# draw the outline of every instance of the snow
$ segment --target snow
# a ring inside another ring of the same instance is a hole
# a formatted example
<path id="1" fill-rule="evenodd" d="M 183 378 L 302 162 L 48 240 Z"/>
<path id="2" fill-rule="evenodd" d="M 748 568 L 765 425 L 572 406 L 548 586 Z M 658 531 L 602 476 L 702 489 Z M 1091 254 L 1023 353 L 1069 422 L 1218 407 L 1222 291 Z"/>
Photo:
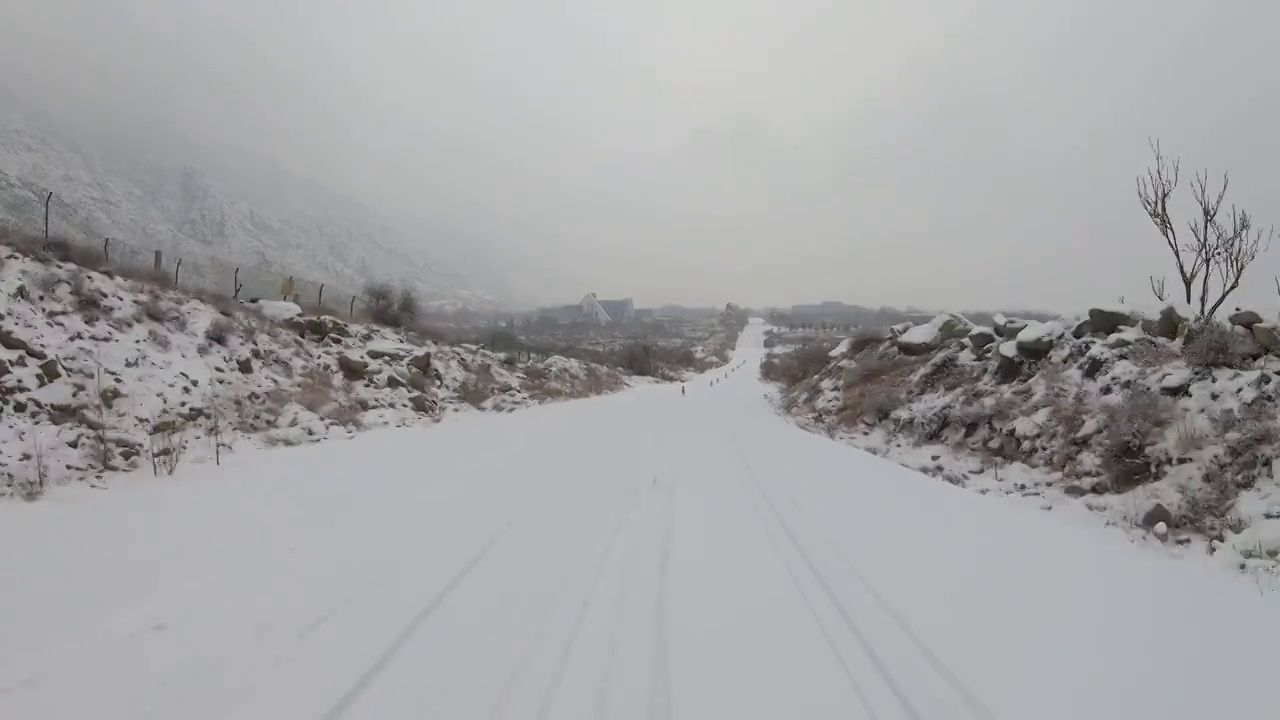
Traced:
<path id="1" fill-rule="evenodd" d="M 940 334 L 942 322 L 936 318 L 929 323 L 912 327 L 903 332 L 899 339 L 903 344 L 913 344 L 928 345 L 936 342 Z"/>
<path id="2" fill-rule="evenodd" d="M 233 453 L 222 467 L 192 466 L 161 482 L 135 474 L 106 492 L 79 485 L 54 489 L 39 503 L 0 503 L 0 546 L 7 549 L 0 592 L 0 717 L 138 719 L 589 717 L 780 718 L 1264 718 L 1276 714 L 1270 660 L 1280 645 L 1279 600 L 1250 579 L 1157 552 L 1067 510 L 1047 512 L 1019 499 L 972 494 L 794 426 L 775 414 L 753 369 L 762 356 L 763 325 L 755 321 L 742 335 L 734 363 L 686 386 L 651 385 L 608 396 L 496 415 L 469 413 L 429 427 L 376 429 L 346 442 Z"/>
<path id="3" fill-rule="evenodd" d="M 998 350 L 1001 355 L 1007 358 L 1014 359 L 1019 358 L 1017 346 L 1017 341 L 1012 340 L 1001 343 Z"/>
<path id="4" fill-rule="evenodd" d="M 847 353 L 849 348 L 852 344 L 853 338 L 844 338 L 834 349 L 829 352 L 828 356 L 834 358 L 841 357 Z"/>
<path id="5" fill-rule="evenodd" d="M 254 304 L 264 316 L 276 320 L 282 320 L 294 318 L 299 316 L 303 313 L 301 307 L 295 303 L 283 301 L 260 301 Z"/>
<path id="6" fill-rule="evenodd" d="M 1061 322 L 1054 321 L 1046 322 L 1031 322 L 1016 335 L 1016 342 L 1026 343 L 1045 339 L 1054 340 L 1063 335 L 1064 328 Z"/>

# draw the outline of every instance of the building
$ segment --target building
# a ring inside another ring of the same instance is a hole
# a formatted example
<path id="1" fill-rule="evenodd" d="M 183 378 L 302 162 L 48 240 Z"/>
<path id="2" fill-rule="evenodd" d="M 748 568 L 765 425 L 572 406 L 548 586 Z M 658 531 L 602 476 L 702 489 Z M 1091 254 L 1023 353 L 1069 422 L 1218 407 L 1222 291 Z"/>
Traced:
<path id="1" fill-rule="evenodd" d="M 629 298 L 618 300 L 598 300 L 597 293 L 587 293 L 577 304 L 551 308 L 544 308 L 539 311 L 539 318 L 549 319 L 561 324 L 569 324 L 580 322 L 603 326 L 615 322 L 630 320 L 636 318 L 636 311 L 633 300 Z"/>

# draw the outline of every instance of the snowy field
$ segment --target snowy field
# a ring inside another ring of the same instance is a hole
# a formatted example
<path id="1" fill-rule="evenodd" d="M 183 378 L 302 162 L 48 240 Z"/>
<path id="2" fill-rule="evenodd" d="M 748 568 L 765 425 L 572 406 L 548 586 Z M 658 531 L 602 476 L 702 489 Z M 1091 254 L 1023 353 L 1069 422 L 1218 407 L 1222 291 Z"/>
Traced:
<path id="1" fill-rule="evenodd" d="M 1280 644 L 1280 603 L 1251 580 L 1130 543 L 1078 515 L 1046 512 L 1016 499 L 979 496 L 797 428 L 773 411 L 755 369 L 762 355 L 763 325 L 751 324 L 729 367 L 680 386 L 657 386 L 501 415 L 475 414 L 431 427 L 389 428 L 337 443 L 237 453 L 221 467 L 190 466 L 165 481 L 134 473 L 102 493 L 82 484 L 55 490 L 38 503 L 0 504 L 0 718 L 236 719 L 443 718 L 933 719 L 1272 718 L 1280 712 L 1271 663 Z"/>

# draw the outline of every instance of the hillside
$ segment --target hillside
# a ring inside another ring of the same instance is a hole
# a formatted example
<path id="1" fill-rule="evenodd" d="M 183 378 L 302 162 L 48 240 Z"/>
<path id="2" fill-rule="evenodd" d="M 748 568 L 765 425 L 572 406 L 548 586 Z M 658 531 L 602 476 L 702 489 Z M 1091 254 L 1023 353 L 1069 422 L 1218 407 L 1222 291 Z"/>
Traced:
<path id="1" fill-rule="evenodd" d="M 171 257 L 182 257 L 187 268 L 221 265 L 253 268 L 264 276 L 264 286 L 289 275 L 329 284 L 336 294 L 358 292 L 369 279 L 387 280 L 414 287 L 426 301 L 455 301 L 478 307 L 493 304 L 495 296 L 475 289 L 474 280 L 454 273 L 429 256 L 432 240 L 420 245 L 366 207 L 293 175 L 264 159 L 228 149 L 206 150 L 163 128 L 113 128 L 110 123 L 78 125 L 75 118 L 52 118 L 0 92 L 0 223 L 29 233 L 42 230 L 44 194 L 53 190 L 52 232 L 83 241 L 111 237 L 121 251 L 128 249 L 143 257 L 158 248 Z M 500 294 L 503 288 L 492 272 L 480 278 Z"/>
<path id="2" fill-rule="evenodd" d="M 610 392 L 648 380 L 628 377 L 621 370 L 554 355 L 501 356 L 472 345 L 447 345 L 401 330 L 321 316 L 302 316 L 297 304 L 275 301 L 243 303 L 209 294 L 203 296 L 32 257 L 11 247 L 0 246 L 0 492 L 33 500 L 51 486 L 82 480 L 94 487 L 108 487 L 115 472 L 138 469 L 164 476 L 185 464 L 217 462 L 220 455 L 253 446 L 294 445 L 346 438 L 365 428 L 436 422 L 456 412 L 511 410 L 550 401 Z"/>
<path id="3" fill-rule="evenodd" d="M 1125 311 L 1096 308 L 1078 323 L 1038 322 L 997 316 L 992 326 L 977 326 L 961 315 L 943 314 L 926 323 L 894 326 L 887 338 L 871 334 L 843 339 L 781 329 L 770 340 L 774 354 L 761 366 L 764 376 L 781 384 L 780 408 L 805 427 L 836 437 L 952 484 L 982 493 L 1022 497 L 1046 510 L 1085 508 L 1141 539 L 1150 538 L 1174 548 L 1205 548 L 1230 567 L 1280 569 L 1280 486 L 1273 473 L 1273 459 L 1280 450 L 1280 419 L 1276 416 L 1278 324 L 1249 311 L 1232 314 L 1229 324 L 1189 322 L 1172 306 L 1153 319 Z"/>

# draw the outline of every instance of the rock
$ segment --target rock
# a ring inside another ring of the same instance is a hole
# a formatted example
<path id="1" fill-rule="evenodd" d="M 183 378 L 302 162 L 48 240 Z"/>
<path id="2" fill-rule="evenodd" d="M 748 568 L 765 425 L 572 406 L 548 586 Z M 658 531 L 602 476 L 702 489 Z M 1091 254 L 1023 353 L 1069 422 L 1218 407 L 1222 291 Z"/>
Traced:
<path id="1" fill-rule="evenodd" d="M 97 393 L 97 397 L 102 402 L 102 406 L 109 410 L 115 409 L 115 401 L 119 399 L 124 393 L 120 392 L 120 388 L 113 386 L 106 386 Z"/>
<path id="2" fill-rule="evenodd" d="M 1156 523 L 1153 529 L 1154 534 L 1162 539 L 1168 536 L 1168 525 L 1162 521 L 1157 523 Z"/>
<path id="3" fill-rule="evenodd" d="M 1156 322 L 1156 336 L 1170 340 L 1176 339 L 1180 328 L 1187 320 L 1178 313 L 1177 309 L 1172 306 L 1165 306 L 1161 311 Z"/>
<path id="4" fill-rule="evenodd" d="M 1019 376 L 1021 372 L 1021 365 L 1017 360 L 1009 357 L 1002 353 L 999 355 L 995 375 L 995 381 L 999 384 L 1007 384 L 1016 380 Z"/>
<path id="5" fill-rule="evenodd" d="M 46 360 L 48 357 L 46 353 L 38 349 L 32 347 L 29 343 L 13 334 L 9 331 L 4 329 L 0 329 L 0 345 L 7 349 L 22 352 L 38 360 Z"/>
<path id="6" fill-rule="evenodd" d="M 1233 325 L 1250 329 L 1254 326 L 1265 321 L 1261 315 L 1256 312 L 1249 310 L 1243 310 L 1232 314 L 1229 318 L 1229 322 Z"/>
<path id="7" fill-rule="evenodd" d="M 1192 371 L 1181 369 L 1170 373 L 1163 378 L 1160 383 L 1160 391 L 1164 394 L 1173 397 L 1178 397 L 1186 395 L 1194 378 Z"/>
<path id="8" fill-rule="evenodd" d="M 961 339 L 966 337 L 974 330 L 974 326 L 966 319 L 957 315 L 951 315 L 947 319 L 943 320 L 939 326 L 939 332 L 943 340 Z"/>
<path id="9" fill-rule="evenodd" d="M 1161 503 L 1157 503 L 1145 512 L 1140 522 L 1141 526 L 1147 529 L 1152 529 L 1158 524 L 1163 524 L 1167 526 L 1173 524 L 1174 518 L 1171 512 Z"/>
<path id="10" fill-rule="evenodd" d="M 243 374 L 252 374 L 254 370 L 251 358 L 247 357 L 242 357 L 237 362 L 237 369 Z"/>
<path id="11" fill-rule="evenodd" d="M 905 341 L 901 338 L 895 339 L 895 345 L 902 354 L 910 356 L 917 356 L 929 354 L 939 347 L 938 342 L 915 342 Z"/>
<path id="12" fill-rule="evenodd" d="M 1251 330 L 1254 340 L 1263 348 L 1267 351 L 1274 354 L 1280 354 L 1280 332 L 1275 325 L 1260 322 L 1253 325 Z"/>
<path id="13" fill-rule="evenodd" d="M 338 366 L 344 377 L 348 380 L 360 380 L 365 378 L 368 367 L 368 363 L 344 354 L 338 356 Z"/>
<path id="14" fill-rule="evenodd" d="M 46 382 L 54 382 L 62 377 L 62 373 L 58 362 L 55 358 L 51 358 L 41 363 L 38 367 Z"/>
<path id="15" fill-rule="evenodd" d="M 1055 342 L 1065 331 L 1060 323 L 1054 321 L 1052 322 L 1028 324 L 1016 337 L 1016 350 L 1019 355 L 1033 361 L 1043 360 L 1052 350 Z"/>
<path id="16" fill-rule="evenodd" d="M 372 359 L 387 359 L 395 361 L 401 360 L 407 357 L 407 352 L 397 349 L 382 347 L 377 348 L 371 348 L 366 350 L 366 354 Z"/>
<path id="17" fill-rule="evenodd" d="M 996 338 L 995 333 L 984 328 L 974 328 L 968 335 L 968 339 L 975 353 L 980 353 L 995 341 Z"/>
<path id="18" fill-rule="evenodd" d="M 1063 489 L 1064 494 L 1070 497 L 1081 497 L 1088 494 L 1088 490 L 1079 484 L 1072 483 L 1064 485 Z"/>
<path id="19" fill-rule="evenodd" d="M 1142 319 L 1140 322 L 1140 327 L 1143 332 L 1149 336 L 1154 337 L 1159 337 L 1159 331 L 1158 324 L 1156 321 L 1148 319 Z"/>
<path id="20" fill-rule="evenodd" d="M 386 375 L 385 380 L 385 386 L 392 389 L 409 386 L 407 380 L 401 377 L 395 372 L 391 372 Z"/>
<path id="21" fill-rule="evenodd" d="M 154 422 L 150 432 L 152 435 L 168 433 L 180 429 L 183 425 L 184 421 L 179 417 L 170 415 L 161 418 Z"/>
<path id="22" fill-rule="evenodd" d="M 1133 317 L 1123 312 L 1094 308 L 1089 310 L 1089 319 L 1092 329 L 1110 335 L 1123 326 L 1133 326 L 1137 323 Z"/>
<path id="23" fill-rule="evenodd" d="M 425 374 L 430 373 L 432 366 L 432 357 L 430 352 L 425 352 L 410 359 L 410 366 Z"/>
<path id="24" fill-rule="evenodd" d="M 1005 339 L 1014 339 L 1021 331 L 1027 327 L 1028 323 L 1024 320 L 1004 318 L 997 318 L 994 327 L 996 334 Z"/>
<path id="25" fill-rule="evenodd" d="M 897 338 L 914 326 L 914 323 L 909 321 L 896 324 L 889 328 L 890 338 Z"/>
<path id="26" fill-rule="evenodd" d="M 436 406 L 434 401 L 422 394 L 413 394 L 409 400 L 411 405 L 417 412 L 425 414 L 430 414 L 434 411 Z"/>
<path id="27" fill-rule="evenodd" d="M 1071 332 L 1073 338 L 1078 339 L 1082 339 L 1087 336 L 1092 335 L 1094 331 L 1091 323 L 1087 318 L 1078 322 L 1073 328 Z"/>
<path id="28" fill-rule="evenodd" d="M 9 364 L 4 360 L 0 358 L 0 378 L 1 378 L 11 373 L 11 368 Z"/>

